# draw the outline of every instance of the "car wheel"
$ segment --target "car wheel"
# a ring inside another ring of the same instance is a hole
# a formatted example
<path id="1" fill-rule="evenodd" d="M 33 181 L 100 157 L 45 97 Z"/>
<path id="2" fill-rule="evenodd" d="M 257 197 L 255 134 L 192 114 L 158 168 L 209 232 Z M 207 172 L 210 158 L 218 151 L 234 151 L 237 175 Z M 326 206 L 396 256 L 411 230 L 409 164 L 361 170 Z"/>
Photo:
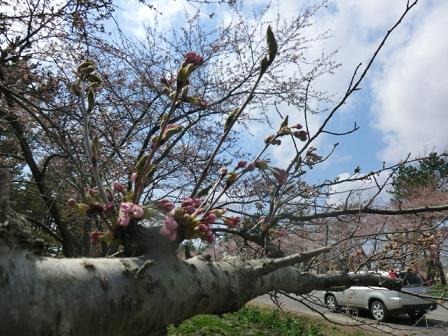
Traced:
<path id="1" fill-rule="evenodd" d="M 386 320 L 388 316 L 388 311 L 386 307 L 381 301 L 375 300 L 370 305 L 370 311 L 374 319 L 381 322 Z"/>
<path id="2" fill-rule="evenodd" d="M 418 321 L 419 320 L 423 317 L 425 313 L 420 311 L 411 311 L 413 312 L 408 312 L 408 316 L 414 321 Z"/>
<path id="3" fill-rule="evenodd" d="M 330 294 L 326 296 L 325 301 L 327 308 L 332 312 L 337 312 L 338 310 L 338 306 L 337 301 L 334 295 Z"/>

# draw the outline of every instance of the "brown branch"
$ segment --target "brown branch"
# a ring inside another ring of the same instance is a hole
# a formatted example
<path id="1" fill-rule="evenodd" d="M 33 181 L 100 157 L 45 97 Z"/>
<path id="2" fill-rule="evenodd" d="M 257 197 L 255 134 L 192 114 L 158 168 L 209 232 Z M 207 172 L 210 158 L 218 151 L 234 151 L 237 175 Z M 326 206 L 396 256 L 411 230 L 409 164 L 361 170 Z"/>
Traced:
<path id="1" fill-rule="evenodd" d="M 350 215 L 370 214 L 395 216 L 400 215 L 408 215 L 431 212 L 439 212 L 448 211 L 448 205 L 444 205 L 440 206 L 431 206 L 415 208 L 401 209 L 396 210 L 390 209 L 382 209 L 368 208 L 364 207 L 358 208 L 336 210 L 329 212 L 325 212 L 308 215 L 298 216 L 291 212 L 279 214 L 276 218 L 276 220 L 286 219 L 300 221 L 309 221 L 314 219 L 333 218 L 341 216 Z"/>

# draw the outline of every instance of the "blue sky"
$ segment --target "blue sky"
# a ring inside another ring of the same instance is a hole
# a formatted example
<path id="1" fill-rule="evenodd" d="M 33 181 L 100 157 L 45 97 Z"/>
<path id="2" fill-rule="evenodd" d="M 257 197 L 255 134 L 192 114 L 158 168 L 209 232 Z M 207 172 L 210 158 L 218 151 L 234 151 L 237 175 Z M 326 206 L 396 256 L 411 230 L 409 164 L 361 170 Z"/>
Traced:
<path id="1" fill-rule="evenodd" d="M 397 162 L 411 152 L 415 155 L 427 154 L 434 149 L 444 151 L 448 142 L 448 133 L 445 126 L 448 102 L 448 40 L 445 35 L 448 12 L 448 1 L 436 0 L 422 0 L 394 34 L 382 51 L 362 88 L 336 116 L 331 124 L 333 131 L 347 131 L 355 121 L 361 130 L 343 138 L 324 137 L 317 144 L 318 149 L 326 150 L 335 142 L 341 143 L 334 156 L 310 177 L 316 179 L 350 173 L 359 165 L 364 173 L 381 167 L 383 161 L 388 163 Z M 317 34 L 330 28 L 333 37 L 314 45 L 309 55 L 318 55 L 323 51 L 339 50 L 335 59 L 342 64 L 334 75 L 326 77 L 314 84 L 337 97 L 343 93 L 354 69 L 359 62 L 366 62 L 387 30 L 401 14 L 406 4 L 406 0 L 329 0 L 327 8 L 322 9 L 314 19 L 314 24 L 310 29 L 310 34 Z M 167 30 L 182 24 L 183 12 L 193 13 L 195 9 L 184 0 L 165 0 L 152 2 L 161 15 L 130 1 L 123 1 L 120 19 L 126 30 L 138 38 L 143 36 L 143 24 L 152 25 L 156 16 L 161 28 Z M 273 4 L 270 15 L 275 16 L 278 11 L 284 18 L 296 14 L 302 7 L 319 3 L 315 1 L 282 0 Z M 215 8 L 203 7 L 205 22 L 211 22 L 205 13 L 216 12 L 212 25 L 228 19 L 230 14 L 225 6 Z M 272 157 L 280 167 L 286 164 L 284 159 L 288 153 L 287 148 L 278 148 Z M 252 7 L 259 8 L 268 2 L 263 0 L 245 1 L 247 11 Z M 260 128 L 257 137 L 267 134 L 273 130 Z M 321 121 L 317 117 L 316 126 Z"/>

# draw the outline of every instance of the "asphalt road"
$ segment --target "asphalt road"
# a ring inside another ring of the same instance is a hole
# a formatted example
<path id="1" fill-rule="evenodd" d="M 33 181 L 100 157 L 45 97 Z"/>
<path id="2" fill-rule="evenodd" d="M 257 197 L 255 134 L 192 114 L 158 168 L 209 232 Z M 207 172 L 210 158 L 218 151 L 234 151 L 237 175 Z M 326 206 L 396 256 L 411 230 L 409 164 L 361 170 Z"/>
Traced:
<path id="1" fill-rule="evenodd" d="M 323 292 L 314 292 L 305 299 L 304 304 L 284 296 L 279 297 L 280 304 L 284 309 L 302 314 L 325 318 L 330 321 L 340 324 L 356 326 L 365 330 L 376 332 L 383 334 L 406 336 L 410 335 L 421 336 L 427 335 L 434 336 L 448 336 L 448 305 L 440 306 L 435 310 L 428 313 L 418 323 L 414 324 L 406 315 L 400 316 L 392 316 L 388 323 L 378 323 L 370 317 L 368 312 L 359 312 L 358 316 L 352 317 L 344 313 L 330 313 L 327 308 L 323 306 Z M 260 297 L 250 302 L 265 305 L 274 305 L 268 294 Z M 298 298 L 303 300 L 302 296 Z"/>

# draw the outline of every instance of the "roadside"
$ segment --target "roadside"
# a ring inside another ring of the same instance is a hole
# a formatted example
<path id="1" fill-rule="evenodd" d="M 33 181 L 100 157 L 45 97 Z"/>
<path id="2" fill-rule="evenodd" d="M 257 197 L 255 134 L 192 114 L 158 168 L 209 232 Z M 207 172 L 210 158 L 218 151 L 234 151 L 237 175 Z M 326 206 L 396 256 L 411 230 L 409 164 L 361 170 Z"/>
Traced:
<path id="1" fill-rule="evenodd" d="M 441 307 L 439 306 L 436 310 L 429 313 L 415 325 L 407 317 L 401 316 L 393 317 L 392 321 L 380 324 L 369 318 L 368 313 L 362 313 L 357 317 L 353 317 L 340 313 L 331 313 L 322 305 L 323 299 L 323 292 L 313 292 L 308 298 L 306 305 L 284 296 L 279 296 L 279 300 L 281 305 L 285 310 L 303 315 L 330 321 L 335 324 L 348 326 L 370 332 L 375 332 L 380 334 L 425 336 L 423 335 L 440 336 L 446 336 L 448 333 L 448 312 L 447 305 Z M 272 307 L 274 306 L 268 294 L 252 300 L 250 304 Z"/>

